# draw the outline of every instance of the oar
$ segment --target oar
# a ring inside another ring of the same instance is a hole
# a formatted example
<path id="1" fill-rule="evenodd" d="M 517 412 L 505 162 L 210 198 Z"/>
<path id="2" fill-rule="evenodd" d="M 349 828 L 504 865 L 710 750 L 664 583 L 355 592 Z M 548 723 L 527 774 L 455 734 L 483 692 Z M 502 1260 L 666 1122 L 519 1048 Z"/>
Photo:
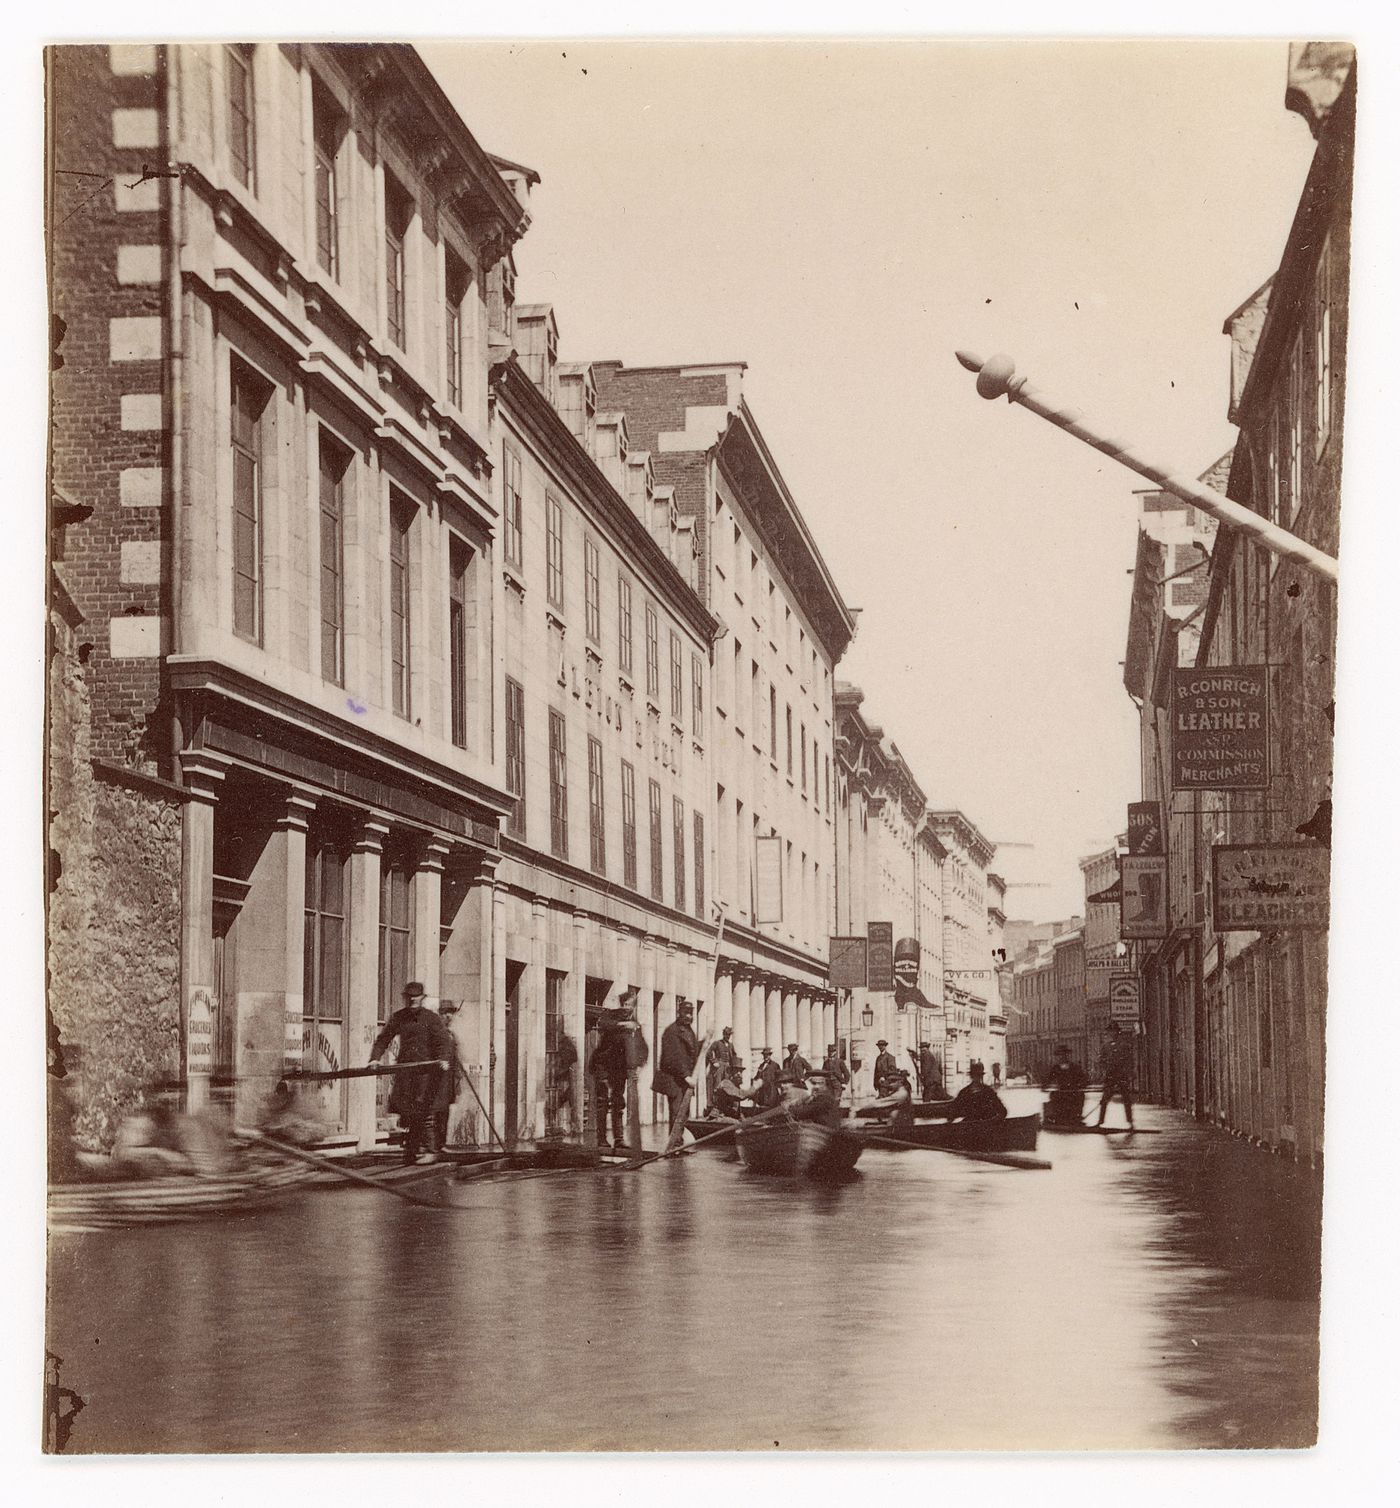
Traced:
<path id="1" fill-rule="evenodd" d="M 320 1082 L 372 1076 L 387 1075 L 412 1069 L 433 1068 L 447 1069 L 450 1065 L 446 1060 L 424 1060 L 412 1062 L 398 1062 L 390 1064 L 375 1064 L 345 1069 L 324 1071 L 295 1069 L 286 1071 L 282 1076 L 284 1080 L 298 1082 Z"/>
<path id="2" fill-rule="evenodd" d="M 695 1139 L 691 1144 L 672 1148 L 668 1143 L 667 1149 L 659 1154 L 646 1155 L 632 1160 L 619 1166 L 621 1171 L 631 1171 L 674 1157 L 691 1153 L 706 1143 L 727 1134 L 732 1134 L 737 1127 L 746 1122 L 733 1122 L 716 1131 Z"/>
<path id="3" fill-rule="evenodd" d="M 486 1120 L 487 1124 L 503 1151 L 510 1155 L 510 1150 L 497 1130 L 492 1119 L 468 1073 L 463 1069 L 462 1077 L 471 1091 Z"/>
<path id="4" fill-rule="evenodd" d="M 1015 1153 L 976 1152 L 941 1146 L 929 1146 L 876 1135 L 866 1138 L 871 1142 L 907 1150 L 931 1150 L 975 1161 L 1027 1170 L 1050 1170 L 1052 1165 L 1049 1161 Z"/>
<path id="5" fill-rule="evenodd" d="M 334 1160 L 256 1132 L 236 1132 L 238 1138 L 252 1143 L 265 1145 L 290 1158 L 335 1175 L 347 1181 L 388 1193 L 409 1203 L 427 1208 L 443 1208 L 439 1204 L 418 1197 L 392 1185 L 340 1165 Z"/>

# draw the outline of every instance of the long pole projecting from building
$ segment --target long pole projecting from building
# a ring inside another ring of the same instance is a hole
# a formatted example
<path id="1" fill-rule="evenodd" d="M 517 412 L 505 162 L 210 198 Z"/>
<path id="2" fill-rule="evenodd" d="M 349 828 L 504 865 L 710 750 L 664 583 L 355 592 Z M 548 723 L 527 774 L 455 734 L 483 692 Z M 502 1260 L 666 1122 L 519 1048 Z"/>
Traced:
<path id="1" fill-rule="evenodd" d="M 1335 585 L 1338 580 L 1338 560 L 1240 504 L 1196 480 L 1148 459 L 1127 443 L 1093 428 L 1078 410 L 1052 400 L 1032 387 L 1026 378 L 1016 376 L 1013 359 L 1001 353 L 986 360 L 967 352 L 957 351 L 957 359 L 964 368 L 977 374 L 978 395 L 990 400 L 1004 395 L 1009 402 L 1021 405 L 1213 517 L 1252 538 L 1271 551 L 1299 565 Z"/>

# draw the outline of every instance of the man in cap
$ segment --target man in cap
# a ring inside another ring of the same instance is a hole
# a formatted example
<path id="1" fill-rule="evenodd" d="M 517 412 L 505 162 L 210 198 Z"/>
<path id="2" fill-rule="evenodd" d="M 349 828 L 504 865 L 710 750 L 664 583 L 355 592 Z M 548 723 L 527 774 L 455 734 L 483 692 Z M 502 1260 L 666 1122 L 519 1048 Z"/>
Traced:
<path id="1" fill-rule="evenodd" d="M 827 1044 L 826 1055 L 821 1070 L 825 1076 L 830 1090 L 839 1100 L 850 1080 L 851 1075 L 850 1070 L 839 1055 L 836 1043 Z"/>
<path id="2" fill-rule="evenodd" d="M 876 1044 L 878 1051 L 873 1070 L 873 1082 L 877 1095 L 883 1095 L 885 1091 L 885 1081 L 894 1077 L 899 1072 L 895 1056 L 888 1051 L 888 1043 L 886 1039 L 879 1039 Z"/>
<path id="3" fill-rule="evenodd" d="M 1005 1106 L 995 1091 L 984 1082 L 984 1067 L 980 1061 L 974 1060 L 969 1068 L 970 1082 L 959 1093 L 948 1107 L 946 1115 L 949 1120 L 965 1119 L 976 1120 L 1005 1118 L 1007 1114 Z"/>
<path id="4" fill-rule="evenodd" d="M 796 1076 L 800 1081 L 805 1083 L 806 1079 L 813 1071 L 812 1066 L 801 1053 L 798 1042 L 789 1042 L 787 1046 L 787 1055 L 783 1062 L 782 1067 L 783 1072 Z"/>
<path id="5" fill-rule="evenodd" d="M 761 1110 L 777 1107 L 781 1098 L 779 1087 L 781 1072 L 778 1064 L 774 1062 L 772 1049 L 765 1047 L 761 1049 L 761 1062 L 754 1074 L 754 1086 L 750 1092 L 750 1096 Z"/>
<path id="6" fill-rule="evenodd" d="M 921 1098 L 925 1101 L 932 1101 L 944 1098 L 944 1088 L 937 1058 L 932 1051 L 930 1041 L 920 1041 L 917 1055 L 911 1048 L 910 1053 L 916 1064 L 919 1080 Z"/>
<path id="7" fill-rule="evenodd" d="M 425 1007 L 425 989 L 421 982 L 411 980 L 403 989 L 403 1006 L 390 1017 L 372 1044 L 369 1061 L 371 1067 L 397 1038 L 399 1063 L 422 1063 L 426 1066 L 396 1072 L 388 1107 L 405 1125 L 404 1162 L 437 1161 L 435 1116 L 450 1104 L 450 1066 L 454 1049 L 451 1033 L 438 1015 Z"/>
<path id="8" fill-rule="evenodd" d="M 669 1128 L 673 1129 L 689 1092 L 693 1087 L 693 1077 L 701 1046 L 693 1028 L 694 1006 L 683 999 L 677 1007 L 677 1019 L 665 1028 L 662 1034 L 658 1063 L 652 1086 L 653 1092 L 664 1094 L 668 1101 Z"/>
<path id="9" fill-rule="evenodd" d="M 1054 1064 L 1044 1080 L 1043 1086 L 1049 1093 L 1044 1116 L 1046 1125 L 1076 1126 L 1082 1122 L 1084 1101 L 1088 1080 L 1085 1070 L 1072 1060 L 1068 1044 L 1056 1045 Z"/>
<path id="10" fill-rule="evenodd" d="M 722 1029 L 720 1038 L 709 1047 L 706 1060 L 708 1105 L 723 1114 L 733 1115 L 737 1109 L 737 1101 L 721 1086 L 737 1083 L 741 1070 L 739 1054 L 733 1044 L 733 1028 L 728 1026 Z"/>

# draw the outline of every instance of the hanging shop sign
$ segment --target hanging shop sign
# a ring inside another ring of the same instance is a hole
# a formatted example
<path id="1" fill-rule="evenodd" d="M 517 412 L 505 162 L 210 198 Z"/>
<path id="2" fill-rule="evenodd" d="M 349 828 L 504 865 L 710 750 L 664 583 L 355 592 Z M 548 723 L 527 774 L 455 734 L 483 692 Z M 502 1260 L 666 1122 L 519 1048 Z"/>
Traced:
<path id="1" fill-rule="evenodd" d="M 1267 931 L 1285 928 L 1326 928 L 1329 923 L 1330 852 L 1318 844 L 1310 843 L 1275 845 L 1222 845 L 1212 848 L 1212 912 L 1215 931 Z"/>
<path id="2" fill-rule="evenodd" d="M 1172 790 L 1251 790 L 1268 788 L 1269 780 L 1269 713 L 1267 665 L 1194 669 L 1177 667 L 1170 672 Z"/>
<path id="3" fill-rule="evenodd" d="M 758 925 L 780 923 L 783 919 L 782 850 L 784 841 L 776 836 L 756 837 L 754 884 L 755 882 L 755 920 Z"/>
<path id="4" fill-rule="evenodd" d="M 893 992 L 895 987 L 893 952 L 893 924 L 889 922 L 869 922 L 867 928 L 867 987 L 873 992 Z"/>
<path id="5" fill-rule="evenodd" d="M 1165 857 L 1165 838 L 1161 802 L 1154 800 L 1129 803 L 1128 810 L 1127 848 L 1129 855 L 1145 857 Z"/>
<path id="6" fill-rule="evenodd" d="M 1137 975 L 1120 975 L 1111 977 L 1109 987 L 1109 998 L 1110 1020 L 1123 1024 L 1137 1024 L 1140 1012 L 1140 985 Z"/>
<path id="7" fill-rule="evenodd" d="M 1165 937 L 1168 931 L 1167 884 L 1167 861 L 1165 857 L 1138 857 L 1123 855 L 1119 859 L 1121 892 L 1120 905 L 1120 936 L 1125 939 L 1156 939 Z"/>
<path id="8" fill-rule="evenodd" d="M 866 987 L 867 977 L 867 939 L 862 936 L 834 937 L 829 938 L 829 980 L 833 987 L 853 989 Z"/>

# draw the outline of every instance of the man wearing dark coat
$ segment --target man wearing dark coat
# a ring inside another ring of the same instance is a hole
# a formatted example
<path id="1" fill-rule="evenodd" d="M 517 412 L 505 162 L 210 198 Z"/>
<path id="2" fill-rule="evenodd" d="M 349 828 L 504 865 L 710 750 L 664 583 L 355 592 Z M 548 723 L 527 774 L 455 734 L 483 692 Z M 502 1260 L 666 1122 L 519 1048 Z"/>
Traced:
<path id="1" fill-rule="evenodd" d="M 588 1066 L 593 1092 L 595 1130 L 600 1149 L 608 1147 L 608 1119 L 611 1112 L 613 1144 L 618 1150 L 626 1150 L 625 1115 L 625 1088 L 629 1067 L 629 1031 L 623 1011 L 611 1010 L 605 1014 L 600 1027 L 600 1035 Z"/>
<path id="2" fill-rule="evenodd" d="M 994 1090 L 984 1082 L 984 1068 L 979 1059 L 970 1064 L 969 1072 L 971 1081 L 960 1091 L 946 1111 L 947 1118 L 951 1120 L 962 1119 L 973 1120 L 1006 1118 L 1007 1112 L 1004 1104 Z"/>
<path id="3" fill-rule="evenodd" d="M 396 1072 L 387 1108 L 401 1119 L 407 1132 L 403 1152 L 404 1162 L 436 1161 L 437 1151 L 434 1117 L 451 1104 L 451 1079 L 449 1067 L 454 1055 L 454 1040 L 440 1016 L 424 1006 L 425 988 L 419 981 L 406 983 L 403 992 L 403 1007 L 390 1017 L 372 1044 L 369 1061 L 373 1066 L 395 1038 L 398 1042 L 398 1062 L 429 1062 L 431 1066 Z"/>
<path id="4" fill-rule="evenodd" d="M 920 1041 L 917 1055 L 911 1051 L 911 1055 L 915 1060 L 919 1078 L 921 1098 L 926 1102 L 943 1098 L 944 1088 L 938 1062 L 928 1041 Z"/>
<path id="5" fill-rule="evenodd" d="M 831 1091 L 839 1100 L 851 1076 L 850 1070 L 840 1058 L 836 1043 L 827 1045 L 826 1057 L 822 1065 L 822 1073 L 826 1076 L 827 1084 Z"/>
<path id="6" fill-rule="evenodd" d="M 1133 1087 L 1134 1049 L 1132 1040 L 1121 1032 L 1118 1022 L 1110 1020 L 1102 1048 L 1101 1067 L 1103 1084 L 1096 1125 L 1103 1126 L 1107 1109 L 1115 1094 L 1121 1099 L 1126 1114 L 1128 1127 L 1133 1129 Z"/>
<path id="7" fill-rule="evenodd" d="M 782 1071 L 798 1078 L 804 1083 L 813 1070 L 812 1066 L 801 1053 L 798 1042 L 787 1043 L 787 1055 L 782 1064 Z"/>
<path id="8" fill-rule="evenodd" d="M 668 1100 L 670 1128 L 674 1128 L 699 1056 L 700 1044 L 693 1029 L 694 1007 L 684 1000 L 678 1006 L 677 1019 L 663 1030 L 656 1073 L 653 1082 L 653 1092 L 664 1094 Z"/>
<path id="9" fill-rule="evenodd" d="M 888 1051 L 888 1042 L 884 1039 L 879 1039 L 876 1044 L 879 1052 L 874 1064 L 873 1073 L 873 1083 L 877 1094 L 885 1093 L 884 1084 L 887 1079 L 893 1079 L 899 1072 L 895 1056 Z"/>
<path id="10" fill-rule="evenodd" d="M 1072 1060 L 1068 1044 L 1059 1044 L 1056 1049 L 1056 1062 L 1043 1082 L 1043 1086 L 1049 1093 L 1044 1115 L 1046 1125 L 1079 1125 L 1083 1119 L 1083 1109 L 1088 1080 L 1085 1070 Z"/>
<path id="11" fill-rule="evenodd" d="M 772 1049 L 764 1047 L 761 1051 L 761 1062 L 755 1073 L 755 1086 L 750 1095 L 760 1109 L 774 1108 L 780 1103 L 781 1095 L 779 1084 L 781 1072 L 778 1064 L 773 1061 Z"/>
<path id="12" fill-rule="evenodd" d="M 737 1084 L 741 1070 L 740 1058 L 733 1044 L 733 1027 L 724 1027 L 720 1039 L 711 1044 L 706 1055 L 708 1104 L 713 1108 L 720 1109 L 722 1113 L 732 1114 L 736 1104 L 720 1087 L 727 1082 Z"/>

